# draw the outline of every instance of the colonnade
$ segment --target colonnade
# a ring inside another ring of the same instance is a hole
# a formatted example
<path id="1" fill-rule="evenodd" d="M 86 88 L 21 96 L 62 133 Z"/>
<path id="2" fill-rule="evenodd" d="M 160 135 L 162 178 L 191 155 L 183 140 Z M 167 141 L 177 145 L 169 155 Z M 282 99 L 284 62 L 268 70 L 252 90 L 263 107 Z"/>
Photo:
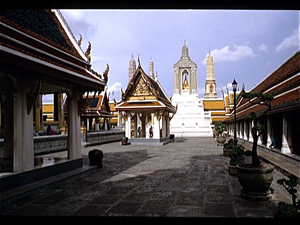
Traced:
<path id="1" fill-rule="evenodd" d="M 258 140 L 258 144 L 268 148 L 275 139 L 276 141 L 275 149 L 279 149 L 281 153 L 294 153 L 299 154 L 299 141 L 297 137 L 297 127 L 299 127 L 299 119 L 295 110 L 291 112 L 285 112 L 267 115 L 267 123 L 266 130 L 265 134 L 261 135 Z M 237 137 L 246 141 L 253 142 L 253 138 L 251 133 L 251 129 L 254 125 L 254 121 L 249 118 L 246 118 L 241 120 L 237 120 L 236 125 L 237 133 Z M 226 124 L 230 135 L 234 136 L 234 122 Z M 258 124 L 260 124 L 261 120 L 258 120 Z"/>
<path id="2" fill-rule="evenodd" d="M 160 112 L 156 111 L 152 112 L 143 112 L 127 111 L 123 116 L 119 116 L 119 125 L 121 125 L 123 120 L 124 121 L 125 129 L 125 136 L 129 138 L 129 139 L 134 138 L 148 138 L 159 139 L 167 137 L 169 137 L 170 133 L 170 129 L 169 114 L 168 112 Z M 153 135 L 151 138 L 150 135 L 149 130 L 150 126 L 152 126 Z M 139 136 L 138 129 L 139 125 L 140 127 L 140 134 Z M 147 126 L 148 123 L 148 128 Z"/>

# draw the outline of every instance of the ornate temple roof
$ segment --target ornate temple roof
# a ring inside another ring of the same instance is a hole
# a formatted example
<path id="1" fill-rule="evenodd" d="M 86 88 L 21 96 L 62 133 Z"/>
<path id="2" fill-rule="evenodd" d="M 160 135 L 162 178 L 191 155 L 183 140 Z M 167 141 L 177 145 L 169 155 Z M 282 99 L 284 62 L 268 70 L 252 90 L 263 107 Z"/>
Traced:
<path id="1" fill-rule="evenodd" d="M 176 67 L 180 67 L 185 66 L 191 64 L 192 64 L 192 65 L 197 67 L 197 64 L 191 60 L 189 56 L 188 47 L 185 39 L 184 46 L 182 48 L 182 55 L 179 61 L 174 64 L 174 68 Z"/>
<path id="2" fill-rule="evenodd" d="M 23 67 L 41 72 L 54 77 L 96 89 L 101 86 L 103 88 L 107 81 L 99 74 L 91 70 L 90 57 L 90 45 L 89 51 L 83 52 L 59 10 L 45 10 L 18 9 L 14 10 L 0 10 L 0 19 L 1 35 L 0 39 L 1 49 L 1 61 L 14 65 Z"/>
<path id="3" fill-rule="evenodd" d="M 223 99 L 212 100 L 208 100 L 204 99 L 203 102 L 204 106 L 204 110 L 224 110 L 224 103 Z"/>
<path id="4" fill-rule="evenodd" d="M 152 109 L 159 110 L 166 110 L 172 112 L 172 113 L 176 111 L 176 108 L 172 104 L 159 82 L 155 80 L 146 74 L 142 68 L 139 61 L 138 68 L 129 83 L 126 89 L 122 94 L 122 102 L 118 104 L 115 108 L 118 110 L 137 110 L 135 109 L 144 110 L 148 110 Z"/>
<path id="5" fill-rule="evenodd" d="M 82 116 L 98 117 L 112 117 L 111 113 L 111 109 L 109 103 L 109 102 L 106 91 L 102 91 L 100 94 L 93 96 L 95 95 L 84 95 L 83 98 L 87 99 L 87 104 L 89 104 L 89 105 L 84 111 L 82 114 Z"/>

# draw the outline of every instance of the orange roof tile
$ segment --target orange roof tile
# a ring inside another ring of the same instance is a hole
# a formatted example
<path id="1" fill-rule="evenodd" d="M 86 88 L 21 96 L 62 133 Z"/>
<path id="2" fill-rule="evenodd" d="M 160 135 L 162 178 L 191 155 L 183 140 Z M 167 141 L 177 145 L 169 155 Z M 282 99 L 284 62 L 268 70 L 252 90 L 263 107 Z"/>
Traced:
<path id="1" fill-rule="evenodd" d="M 204 108 L 204 110 L 224 110 L 224 104 L 223 100 L 203 100 Z"/>

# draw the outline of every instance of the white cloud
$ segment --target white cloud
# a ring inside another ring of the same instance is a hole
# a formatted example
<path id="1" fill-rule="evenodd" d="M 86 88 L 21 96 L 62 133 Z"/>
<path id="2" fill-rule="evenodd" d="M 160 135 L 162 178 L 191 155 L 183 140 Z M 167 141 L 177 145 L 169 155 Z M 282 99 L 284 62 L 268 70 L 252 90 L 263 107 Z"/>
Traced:
<path id="1" fill-rule="evenodd" d="M 264 52 L 267 52 L 268 51 L 268 47 L 266 45 L 262 44 L 258 46 L 258 52 L 262 52 L 260 51 Z"/>
<path id="2" fill-rule="evenodd" d="M 296 47 L 300 48 L 299 44 L 300 42 L 299 28 L 295 30 L 294 30 L 292 35 L 288 37 L 284 38 L 284 40 L 276 47 L 275 52 L 279 52 L 281 51 L 292 47 Z"/>
<path id="3" fill-rule="evenodd" d="M 92 42 L 92 53 L 93 51 L 94 44 L 91 40 L 95 35 L 97 28 L 97 22 L 86 15 L 90 15 L 86 12 L 81 10 L 61 10 L 62 13 L 67 23 L 68 24 L 77 40 L 79 40 L 80 34 L 81 34 L 83 39 L 82 42 L 81 48 L 85 51 L 88 45 L 88 41 Z"/>
<path id="4" fill-rule="evenodd" d="M 272 63 L 272 61 L 268 61 L 264 66 L 265 67 L 267 67 L 271 65 Z"/>
<path id="5" fill-rule="evenodd" d="M 221 87 L 220 90 L 220 91 L 223 90 L 225 94 L 226 92 L 227 94 L 227 89 L 231 91 L 232 91 L 232 83 L 227 83 L 227 85 Z"/>
<path id="6" fill-rule="evenodd" d="M 119 94 L 115 94 L 119 92 L 120 92 L 120 91 L 123 86 L 121 83 L 117 82 L 116 81 L 113 85 L 109 86 L 108 87 L 107 92 L 111 94 L 110 96 L 112 97 L 109 97 L 113 99 L 113 94 L 112 94 L 114 91 L 114 96 L 116 99 L 117 101 L 119 98 Z"/>
<path id="7" fill-rule="evenodd" d="M 252 48 L 246 45 L 242 45 L 238 46 L 239 45 L 234 45 L 234 49 L 236 50 L 230 50 L 228 45 L 220 49 L 215 49 L 211 51 L 211 55 L 213 56 L 214 62 L 215 63 L 225 61 L 236 61 L 240 60 L 244 58 L 248 58 L 248 57 L 252 58 L 256 56 L 253 51 Z M 202 64 L 206 65 L 206 57 L 203 61 L 202 59 Z"/>
<path id="8" fill-rule="evenodd" d="M 65 12 L 69 14 L 73 19 L 78 21 L 85 18 L 84 17 L 83 11 L 79 10 L 66 10 Z"/>
<path id="9" fill-rule="evenodd" d="M 42 99 L 43 103 L 53 103 L 53 94 L 47 94 L 43 95 Z"/>
<path id="10" fill-rule="evenodd" d="M 92 64 L 96 63 L 97 62 L 103 62 L 107 63 L 109 60 L 109 58 L 107 57 L 103 57 L 98 55 L 100 54 L 94 56 L 94 55 L 91 56 L 91 60 Z"/>

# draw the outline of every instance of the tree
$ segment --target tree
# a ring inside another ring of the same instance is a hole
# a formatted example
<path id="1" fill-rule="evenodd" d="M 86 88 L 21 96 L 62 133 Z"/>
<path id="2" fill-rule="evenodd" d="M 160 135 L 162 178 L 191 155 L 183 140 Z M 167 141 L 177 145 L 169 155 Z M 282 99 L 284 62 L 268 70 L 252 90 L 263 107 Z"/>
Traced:
<path id="1" fill-rule="evenodd" d="M 219 121 L 215 123 L 215 130 L 220 134 L 221 134 L 225 131 L 227 131 L 226 125 L 221 122 L 220 123 Z"/>
<path id="2" fill-rule="evenodd" d="M 243 98 L 247 98 L 249 102 L 250 103 L 254 105 L 263 105 L 267 107 L 267 110 L 263 112 L 262 117 L 262 124 L 258 125 L 258 118 L 255 112 L 251 112 L 250 115 L 254 122 L 254 126 L 251 129 L 251 133 L 253 138 L 252 155 L 252 167 L 259 167 L 260 163 L 261 163 L 258 157 L 257 152 L 257 144 L 259 136 L 261 136 L 265 131 L 266 123 L 267 121 L 265 117 L 266 113 L 270 111 L 272 107 L 271 102 L 274 98 L 273 96 L 269 94 L 244 92 L 242 95 Z"/>

